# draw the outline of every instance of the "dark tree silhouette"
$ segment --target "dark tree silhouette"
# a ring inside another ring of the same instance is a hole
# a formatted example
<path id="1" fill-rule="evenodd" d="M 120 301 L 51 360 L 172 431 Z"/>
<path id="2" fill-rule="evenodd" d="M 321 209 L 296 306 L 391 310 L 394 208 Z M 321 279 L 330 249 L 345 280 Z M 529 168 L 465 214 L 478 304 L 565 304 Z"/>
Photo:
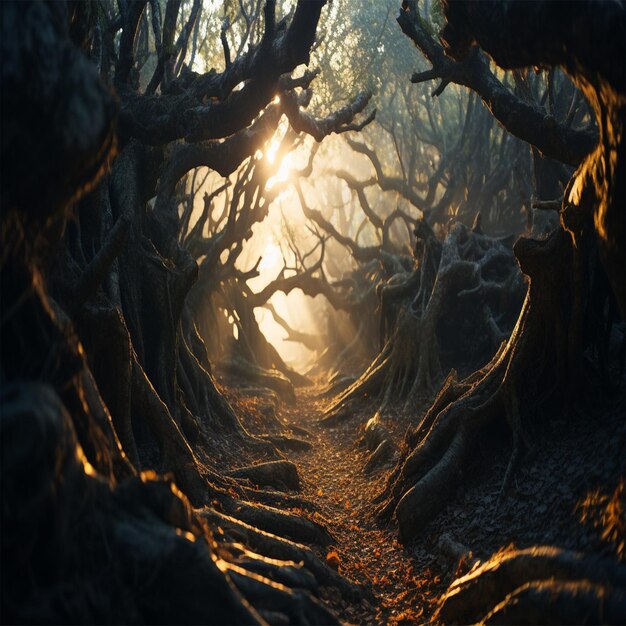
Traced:
<path id="1" fill-rule="evenodd" d="M 233 60 L 223 35 L 226 70 L 197 75 L 182 63 L 201 4 L 195 1 L 175 43 L 175 26 L 182 17 L 181 2 L 169 2 L 163 18 L 159 2 L 121 2 L 116 15 L 93 3 L 3 3 L 2 8 L 2 385 L 3 563 L 11 563 L 12 575 L 3 576 L 3 616 L 8 620 L 99 621 L 160 621 L 257 623 L 267 609 L 293 623 L 332 623 L 335 618 L 314 599 L 318 583 L 338 585 L 348 594 L 356 591 L 298 541 L 327 544 L 331 537 L 320 525 L 290 513 L 242 501 L 249 498 L 288 506 L 292 497 L 251 489 L 248 478 L 228 477 L 219 470 L 220 457 L 227 453 L 245 458 L 279 458 L 274 446 L 249 435 L 215 385 L 204 348 L 185 300 L 198 276 L 198 264 L 179 242 L 180 222 L 175 185 L 190 169 L 205 165 L 226 176 L 266 142 L 284 113 L 297 131 L 304 130 L 320 140 L 329 133 L 357 129 L 351 119 L 368 104 L 366 93 L 321 121 L 304 112 L 315 71 L 292 78 L 291 71 L 308 60 L 323 2 L 300 2 L 289 17 L 276 21 L 274 1 L 265 2 L 261 39 Z M 142 36 L 146 37 L 148 9 L 159 56 L 154 75 L 142 91 L 138 82 Z M 240 245 L 253 218 L 254 204 L 249 204 L 233 223 L 230 219 L 207 256 L 219 256 L 220 240 Z M 247 548 L 217 547 L 213 532 L 217 523 L 232 528 L 221 540 L 248 535 Z M 217 522 L 210 509 L 203 519 L 192 511 L 189 501 L 198 507 L 211 501 L 226 514 L 238 513 Z M 285 463 L 269 465 L 263 484 L 285 480 Z M 291 538 L 269 535 L 259 544 L 257 527 Z M 174 474 L 163 479 L 148 469 Z M 284 560 L 282 566 L 260 554 Z"/>
<path id="2" fill-rule="evenodd" d="M 453 496 L 479 440 L 494 421 L 506 418 L 513 436 L 513 448 L 500 495 L 504 497 L 523 447 L 529 445 L 525 424 L 537 410 L 537 397 L 566 413 L 584 394 L 583 351 L 599 338 L 592 329 L 612 324 L 603 317 L 604 304 L 613 297 L 624 308 L 624 240 L 623 233 L 624 167 L 623 127 L 625 98 L 623 68 L 610 60 L 624 55 L 625 14 L 622 4 L 480 3 L 446 2 L 446 26 L 442 33 L 443 47 L 425 30 L 413 3 L 405 3 L 398 20 L 403 30 L 433 63 L 433 70 L 418 78 L 464 83 L 479 93 L 493 114 L 511 131 L 536 146 L 543 154 L 578 166 L 567 187 L 560 209 L 561 225 L 544 239 L 518 238 L 513 251 L 530 287 L 515 328 L 488 365 L 462 380 L 450 375 L 423 418 L 407 435 L 404 455 L 392 473 L 377 510 L 380 519 L 397 518 L 401 537 L 406 540 L 420 532 Z M 572 133 L 501 89 L 491 73 L 483 49 L 500 65 L 508 69 L 532 65 L 561 65 L 582 90 L 595 111 L 599 134 L 595 148 L 585 133 Z M 512 570 L 500 566 L 497 556 L 494 561 L 498 589 L 481 587 L 481 620 L 531 620 L 545 609 L 548 596 L 561 598 L 554 603 L 556 619 L 565 619 L 565 602 L 591 608 L 605 592 L 600 587 L 583 594 L 584 581 L 567 585 L 560 580 L 585 579 L 584 572 L 556 574 L 552 582 L 535 582 L 531 554 L 512 559 Z M 487 584 L 489 566 L 475 574 L 479 585 Z M 461 611 L 446 618 L 464 621 L 478 617 Z M 449 606 L 455 604 L 459 593 L 451 588 Z M 599 38 L 608 43 L 606 50 L 591 43 Z M 591 27 L 594 37 L 580 36 Z"/>

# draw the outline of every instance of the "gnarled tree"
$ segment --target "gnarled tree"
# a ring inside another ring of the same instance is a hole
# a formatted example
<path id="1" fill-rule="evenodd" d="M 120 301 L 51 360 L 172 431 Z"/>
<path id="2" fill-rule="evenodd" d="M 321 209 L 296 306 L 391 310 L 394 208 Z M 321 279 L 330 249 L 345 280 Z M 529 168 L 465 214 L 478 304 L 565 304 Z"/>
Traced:
<path id="1" fill-rule="evenodd" d="M 298 542 L 327 544 L 332 539 L 322 526 L 299 516 L 243 500 L 289 505 L 298 497 L 253 489 L 248 478 L 218 472 L 222 456 L 278 458 L 276 448 L 249 435 L 216 387 L 201 340 L 185 302 L 198 274 L 198 263 L 180 243 L 181 221 L 175 191 L 177 181 L 193 168 L 203 164 L 227 175 L 262 147 L 283 114 L 317 139 L 348 127 L 369 100 L 365 94 L 328 118 L 317 120 L 301 109 L 314 73 L 292 78 L 291 71 L 308 61 L 324 2 L 300 2 L 289 16 L 277 21 L 272 0 L 256 18 L 259 38 L 233 60 L 224 35 L 225 70 L 197 74 L 184 64 L 190 42 L 195 50 L 201 3 L 168 2 L 163 16 L 160 2 L 120 2 L 118 11 L 109 3 L 19 3 L 2 5 L 2 109 L 3 121 L 1 257 L 2 319 L 2 435 L 3 563 L 12 563 L 3 576 L 3 618 L 7 620 L 108 621 L 116 620 L 257 623 L 265 617 L 293 623 L 333 622 L 335 618 L 315 599 L 319 585 L 336 584 L 349 594 L 357 591 Z M 158 59 L 147 85 L 141 73 L 149 56 L 148 41 L 155 43 Z M 190 501 L 199 507 L 212 501 L 222 512 L 207 507 L 201 517 L 191 509 Z M 269 469 L 281 476 L 289 468 L 280 462 Z M 271 103 L 279 93 L 286 97 L 280 108 Z M 218 524 L 224 529 L 217 543 L 214 531 Z M 151 470 L 174 474 L 161 479 Z M 175 593 L 185 606 L 170 601 Z"/>
<path id="2" fill-rule="evenodd" d="M 513 248 L 521 269 L 530 285 L 515 329 L 488 365 L 460 381 L 450 376 L 422 420 L 407 434 L 405 454 L 390 477 L 377 512 L 382 519 L 397 518 L 402 539 L 408 540 L 421 531 L 452 497 L 479 439 L 495 420 L 507 420 L 513 436 L 513 451 L 503 482 L 503 497 L 523 446 L 528 445 L 524 423 L 542 407 L 553 406 L 565 412 L 584 390 L 582 350 L 599 339 L 594 329 L 607 324 L 605 302 L 614 297 L 624 311 L 624 158 L 623 131 L 625 98 L 623 65 L 612 60 L 624 55 L 625 12 L 621 4 L 578 3 L 567 5 L 516 2 L 480 3 L 445 2 L 446 24 L 439 44 L 425 28 L 415 3 L 405 3 L 398 21 L 405 32 L 434 65 L 432 71 L 420 78 L 462 83 L 476 91 L 504 126 L 536 147 L 542 154 L 577 166 L 565 192 L 560 211 L 561 225 L 544 239 L 520 238 Z M 503 88 L 493 77 L 484 50 L 503 68 L 560 65 L 585 94 L 593 109 L 600 135 L 595 140 L 589 133 L 564 127 Z M 532 582 L 532 567 L 519 565 L 517 582 L 513 585 L 495 558 L 495 569 L 501 570 L 497 585 L 510 585 L 509 591 L 497 597 L 487 592 L 482 615 L 495 620 L 533 615 L 547 594 L 591 607 L 606 590 L 589 587 L 583 595 L 580 586 L 558 580 L 573 580 L 573 574 L 558 574 L 550 581 Z M 490 565 L 470 576 L 480 584 L 488 583 Z M 455 588 L 441 608 L 445 612 L 460 596 Z M 455 613 L 453 620 L 475 619 L 477 614 Z M 511 566 L 518 567 L 518 555 L 512 555 Z M 601 39 L 608 48 L 596 46 Z"/>

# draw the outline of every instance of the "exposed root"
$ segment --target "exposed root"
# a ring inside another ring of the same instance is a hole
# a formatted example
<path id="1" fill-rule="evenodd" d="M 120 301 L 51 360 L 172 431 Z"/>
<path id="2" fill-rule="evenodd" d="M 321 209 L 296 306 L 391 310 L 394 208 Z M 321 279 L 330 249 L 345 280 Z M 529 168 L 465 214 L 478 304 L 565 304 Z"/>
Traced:
<path id="1" fill-rule="evenodd" d="M 252 572 L 293 588 L 306 589 L 315 595 L 319 595 L 319 585 L 313 574 L 299 564 L 292 561 L 284 561 L 263 556 L 251 551 L 241 544 L 235 543 L 222 544 L 234 558 L 234 564 Z"/>
<path id="2" fill-rule="evenodd" d="M 271 623 L 304 624 L 339 624 L 337 618 L 327 609 L 309 594 L 298 589 L 291 589 L 265 578 L 250 574 L 234 566 L 229 566 L 228 571 L 236 586 L 248 601 L 264 610 L 267 617 Z"/>
<path id="3" fill-rule="evenodd" d="M 471 550 L 466 546 L 456 541 L 447 533 L 444 533 L 439 536 L 437 547 L 442 556 L 447 560 L 454 565 L 458 565 L 463 564 L 471 569 L 480 564 L 480 560 L 474 556 Z"/>
<path id="4" fill-rule="evenodd" d="M 318 396 L 322 398 L 328 398 L 342 393 L 347 388 L 358 380 L 358 377 L 349 375 L 343 375 L 339 372 L 336 372 L 330 379 L 328 385 Z"/>
<path id="5" fill-rule="evenodd" d="M 258 616 L 219 568 L 210 531 L 193 514 L 188 502 L 171 481 L 145 474 L 116 484 L 95 471 L 77 442 L 71 418 L 50 386 L 32 384 L 11 387 L 3 393 L 0 426 L 2 437 L 2 561 L 11 564 L 13 576 L 3 578 L 3 620 L 12 623 L 49 620 L 57 623 L 126 621 L 163 622 L 258 623 Z M 60 572 L 64 575 L 50 577 L 50 572 Z M 179 602 L 172 604 L 171 596 L 175 594 Z"/>
<path id="6" fill-rule="evenodd" d="M 359 590 L 322 563 L 308 548 L 267 533 L 241 521 L 213 512 L 198 516 L 172 481 L 147 472 L 115 483 L 95 471 L 76 439 L 72 421 L 54 391 L 46 385 L 13 385 L 3 391 L 0 425 L 2 448 L 3 562 L 11 562 L 15 576 L 3 583 L 3 618 L 9 622 L 36 621 L 43 615 L 55 622 L 113 621 L 257 624 L 262 614 L 276 623 L 299 624 L 337 623 L 336 617 L 315 599 L 319 585 L 336 585 L 352 597 L 359 596 Z M 327 543 L 328 534 L 317 524 L 277 510 L 241 503 L 234 507 L 238 516 L 321 544 Z M 230 541 L 217 545 L 212 529 L 222 538 L 229 532 Z M 60 569 L 65 572 L 61 582 L 48 573 Z M 232 544 L 242 538 L 248 547 Z M 173 593 L 179 601 L 171 603 Z"/>
<path id="7" fill-rule="evenodd" d="M 495 623 L 514 624 L 623 623 L 626 607 L 624 588 L 626 581 L 626 568 L 615 563 L 552 547 L 536 547 L 523 550 L 496 554 L 488 561 L 452 583 L 440 602 L 435 618 L 445 623 Z"/>
<path id="8" fill-rule="evenodd" d="M 388 406 L 402 398 L 408 410 L 415 411 L 431 402 L 443 378 L 441 335 L 448 353 L 450 344 L 455 344 L 458 353 L 452 356 L 457 365 L 468 368 L 467 355 L 471 354 L 469 366 L 481 364 L 499 345 L 510 322 L 509 317 L 524 290 L 522 279 L 508 241 L 490 238 L 479 232 L 471 231 L 461 224 L 455 224 L 438 252 L 438 268 L 435 275 L 423 274 L 422 279 L 410 282 L 416 290 L 399 312 L 390 337 L 379 354 L 359 379 L 338 395 L 326 410 L 322 423 L 331 426 L 351 416 L 353 402 L 365 396 L 379 395 L 379 411 L 384 413 Z M 422 267 L 431 266 L 432 261 L 422 260 Z"/>
<path id="9" fill-rule="evenodd" d="M 309 500 L 299 496 L 282 492 L 248 488 L 242 485 L 241 490 L 245 499 L 267 505 L 271 507 L 282 509 L 302 509 L 310 512 L 314 512 L 318 510 L 317 506 Z"/>
<path id="10" fill-rule="evenodd" d="M 623 624 L 626 605 L 623 592 L 613 590 L 609 593 L 602 585 L 595 585 L 585 581 L 580 581 L 563 583 L 555 581 L 529 582 L 514 591 L 488 613 L 484 620 L 486 624 L 612 624 Z"/>
<path id="11" fill-rule="evenodd" d="M 171 415 L 166 405 L 162 402 L 142 368 L 135 358 L 132 365 L 132 387 L 133 409 L 139 415 L 145 415 L 148 420 L 148 424 L 161 448 L 161 460 L 162 468 L 173 472 L 178 483 L 193 503 L 197 505 L 205 501 L 209 495 L 206 484 L 201 478 L 195 456 L 185 437 Z"/>
<path id="12" fill-rule="evenodd" d="M 372 453 L 363 467 L 365 473 L 370 473 L 379 466 L 391 460 L 394 452 L 394 446 L 390 439 L 384 439 Z"/>
<path id="13" fill-rule="evenodd" d="M 283 511 L 272 507 L 235 500 L 224 499 L 223 505 L 225 511 L 241 520 L 258 528 L 299 542 L 308 543 L 325 547 L 334 542 L 334 538 L 327 529 L 318 523 L 296 514 Z"/>
<path id="14" fill-rule="evenodd" d="M 229 565 L 227 569 L 235 585 L 247 600 L 254 606 L 258 606 L 261 610 L 265 610 L 270 623 L 307 624 L 339 624 L 337 618 L 311 595 L 298 588 L 292 589 L 258 575 L 252 574 L 236 566 Z M 284 622 L 282 616 L 288 619 Z"/>
<path id="15" fill-rule="evenodd" d="M 295 392 L 292 382 L 283 374 L 277 370 L 268 370 L 260 367 L 238 356 L 235 356 L 224 360 L 219 363 L 219 367 L 226 372 L 265 387 L 274 391 L 284 400 L 290 403 L 295 402 Z"/>
<path id="16" fill-rule="evenodd" d="M 512 389 L 506 394 L 505 401 L 505 408 L 507 420 L 512 434 L 512 441 L 513 445 L 511 454 L 504 477 L 501 489 L 498 497 L 497 506 L 499 506 L 506 494 L 510 485 L 521 455 L 523 444 L 528 450 L 530 447 L 530 441 L 523 428 L 519 411 L 519 403 L 516 390 Z"/>
<path id="17" fill-rule="evenodd" d="M 566 260 L 571 250 L 571 238 L 560 228 L 546 240 L 538 241 L 521 238 L 516 245 L 516 254 L 524 271 L 530 278 L 530 287 L 517 324 L 508 342 L 502 345 L 490 363 L 461 382 L 457 382 L 455 373 L 450 375 L 420 425 L 407 435 L 406 452 L 403 459 L 392 473 L 377 510 L 379 518 L 388 519 L 395 513 L 402 541 L 409 540 L 422 530 L 451 499 L 460 483 L 477 441 L 486 425 L 507 414 L 516 440 L 522 431 L 516 390 L 525 384 L 527 393 L 534 389 L 559 389 L 567 376 L 566 359 L 562 358 L 567 345 L 560 330 L 564 304 L 563 291 L 567 294 L 568 276 L 556 271 L 556 267 L 567 268 Z M 545 353 L 554 355 L 556 362 L 548 362 Z"/>
<path id="18" fill-rule="evenodd" d="M 324 412 L 324 416 L 319 422 L 325 425 L 333 426 L 352 417 L 352 402 L 365 396 L 379 393 L 385 378 L 388 365 L 387 357 L 390 351 L 389 341 L 384 348 L 358 380 L 352 384 L 333 401 Z"/>
<path id="19" fill-rule="evenodd" d="M 300 563 L 313 574 L 320 585 L 337 587 L 343 595 L 351 599 L 358 599 L 362 597 L 362 591 L 355 585 L 329 567 L 307 547 L 301 544 L 282 538 L 210 508 L 206 508 L 200 511 L 200 515 L 220 528 L 231 540 L 240 541 L 254 551 L 275 559 Z"/>

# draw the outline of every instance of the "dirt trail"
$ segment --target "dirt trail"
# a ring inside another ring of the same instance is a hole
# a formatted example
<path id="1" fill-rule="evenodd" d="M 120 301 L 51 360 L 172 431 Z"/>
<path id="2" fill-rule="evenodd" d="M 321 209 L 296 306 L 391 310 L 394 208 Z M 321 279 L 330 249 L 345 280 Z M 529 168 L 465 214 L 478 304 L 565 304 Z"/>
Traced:
<path id="1" fill-rule="evenodd" d="M 469 547 L 478 558 L 484 559 L 505 546 L 526 547 L 539 544 L 549 544 L 586 553 L 608 556 L 615 553 L 615 542 L 606 540 L 606 501 L 613 492 L 623 499 L 623 482 L 626 475 L 626 430 L 623 395 L 567 421 L 553 420 L 534 432 L 534 449 L 523 461 L 508 495 L 501 507 L 495 505 L 510 452 L 508 446 L 486 447 L 478 453 L 481 460 L 476 470 L 450 504 L 418 539 L 406 546 L 399 545 L 396 527 L 380 528 L 371 517 L 373 499 L 382 489 L 387 473 L 382 467 L 368 477 L 363 471 L 367 453 L 355 444 L 369 415 L 367 411 L 334 429 L 318 426 L 318 420 L 328 400 L 315 397 L 319 389 L 300 390 L 295 406 L 281 405 L 279 417 L 288 424 L 307 429 L 311 434 L 312 450 L 287 454 L 299 467 L 304 497 L 315 503 L 337 541 L 331 549 L 337 553 L 340 572 L 363 586 L 372 596 L 358 606 L 346 604 L 337 594 L 326 598 L 342 619 L 358 624 L 385 623 L 424 623 L 431 616 L 437 598 L 457 575 L 465 573 L 466 563 L 450 560 L 438 547 L 439 538 L 445 534 Z M 591 507 L 584 522 L 580 504 L 591 497 Z M 395 442 L 401 441 L 403 428 L 396 423 Z"/>
<path id="2" fill-rule="evenodd" d="M 422 620 L 431 610 L 433 601 L 441 590 L 441 584 L 436 576 L 397 541 L 397 531 L 393 528 L 380 528 L 371 517 L 371 501 L 382 487 L 386 473 L 380 469 L 367 477 L 362 470 L 367 455 L 355 445 L 355 422 L 333 429 L 319 426 L 317 422 L 328 400 L 315 398 L 318 389 L 300 391 L 296 405 L 280 407 L 280 416 L 285 423 L 309 430 L 313 449 L 302 452 L 290 452 L 285 455 L 298 465 L 302 484 L 302 496 L 315 504 L 336 539 L 336 545 L 323 555 L 331 562 L 337 563 L 340 572 L 363 586 L 369 598 L 357 606 L 348 604 L 337 594 L 325 597 L 342 618 L 357 624 L 378 623 L 414 623 Z"/>
<path id="3" fill-rule="evenodd" d="M 323 598 L 343 620 L 354 624 L 425 623 L 431 616 L 437 599 L 455 577 L 466 572 L 467 564 L 446 554 L 438 545 L 442 535 L 464 545 L 482 561 L 506 547 L 522 548 L 544 544 L 596 555 L 614 556 L 620 534 L 607 538 L 607 507 L 619 497 L 619 511 L 626 510 L 624 479 L 626 475 L 626 425 L 623 393 L 569 417 L 541 421 L 532 432 L 533 449 L 523 458 L 507 496 L 499 508 L 496 503 L 510 454 L 506 432 L 495 439 L 500 443 L 478 446 L 473 470 L 448 505 L 416 540 L 404 547 L 398 542 L 396 526 L 380 528 L 372 518 L 372 499 L 381 492 L 388 472 L 384 465 L 368 476 L 362 471 L 368 454 L 356 444 L 374 404 L 364 400 L 362 410 L 334 429 L 317 424 L 329 399 L 320 397 L 320 388 L 298 389 L 296 404 L 278 403 L 275 417 L 266 397 L 240 396 L 237 387 L 229 388 L 229 397 L 247 419 L 246 425 L 259 434 L 296 427 L 297 436 L 310 440 L 312 450 L 282 453 L 298 466 L 302 491 L 300 497 L 315 504 L 317 512 L 297 511 L 306 516 L 317 517 L 332 533 L 336 542 L 326 550 L 317 552 L 344 575 L 362 586 L 366 598 L 356 605 L 346 602 L 336 590 L 326 589 Z M 396 443 L 402 441 L 407 417 L 398 414 L 385 420 Z M 310 435 L 304 436 L 297 429 L 305 429 Z"/>

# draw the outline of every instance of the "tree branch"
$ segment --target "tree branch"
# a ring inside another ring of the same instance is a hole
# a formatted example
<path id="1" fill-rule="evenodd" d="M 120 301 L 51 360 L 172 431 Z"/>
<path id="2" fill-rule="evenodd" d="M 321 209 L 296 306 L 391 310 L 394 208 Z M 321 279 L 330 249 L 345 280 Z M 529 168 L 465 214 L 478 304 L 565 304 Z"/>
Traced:
<path id="1" fill-rule="evenodd" d="M 126 214 L 122 214 L 117 220 L 110 232 L 108 237 L 98 252 L 93 258 L 83 272 L 74 288 L 70 301 L 74 310 L 79 309 L 89 298 L 95 294 L 97 289 L 104 279 L 112 263 L 121 252 L 126 242 L 132 218 Z"/>
<path id="2" fill-rule="evenodd" d="M 349 104 L 339 109 L 325 118 L 317 119 L 301 109 L 298 96 L 292 91 L 284 91 L 281 96 L 281 104 L 292 128 L 297 132 L 305 132 L 313 137 L 318 142 L 328 135 L 334 133 L 341 133 L 356 129 L 360 130 L 375 118 L 375 110 L 360 125 L 351 125 L 354 116 L 362 111 L 367 105 L 371 97 L 371 93 L 362 92 Z"/>
<path id="3" fill-rule="evenodd" d="M 399 178 L 387 176 L 384 172 L 382 166 L 375 151 L 363 143 L 351 139 L 347 139 L 348 143 L 353 150 L 368 157 L 374 168 L 376 175 L 376 182 L 383 191 L 395 191 L 421 211 L 427 213 L 429 208 L 424 199 L 418 194 L 412 188 L 407 182 Z"/>
<path id="4" fill-rule="evenodd" d="M 432 70 L 413 77 L 422 80 L 441 78 L 443 82 L 433 95 L 438 95 L 447 82 L 453 82 L 468 87 L 477 93 L 494 116 L 510 133 L 535 146 L 546 156 L 576 166 L 593 148 L 597 142 L 597 133 L 584 130 L 576 130 L 558 122 L 533 104 L 520 99 L 501 83 L 491 71 L 486 56 L 477 48 L 464 55 L 462 61 L 455 61 L 447 57 L 443 47 L 430 35 L 416 9 L 411 1 L 401 12 L 397 20 L 403 31 L 415 44 L 432 64 Z M 493 14 L 483 13 L 489 9 L 481 5 L 480 15 L 484 18 L 483 26 L 477 25 L 479 31 L 502 32 L 499 28 L 485 28 L 484 24 L 493 24 Z M 448 48 L 453 51 L 470 42 L 457 43 L 455 48 L 452 43 L 448 43 Z M 452 41 L 452 32 L 449 28 L 448 36 Z M 527 48 L 526 40 L 519 48 Z M 495 3 L 480 3 L 495 7 Z M 555 8 L 555 13 L 561 14 L 562 10 Z M 531 41 L 535 39 L 534 35 L 529 35 Z M 509 45 L 509 49 L 518 47 Z"/>
<path id="5" fill-rule="evenodd" d="M 303 344 L 307 348 L 313 351 L 317 349 L 319 345 L 317 336 L 311 334 L 293 329 L 286 320 L 279 315 L 271 303 L 267 302 L 264 306 L 272 315 L 275 321 L 287 332 L 287 336 L 286 340 Z"/>
<path id="6" fill-rule="evenodd" d="M 137 137 L 150 145 L 160 145 L 183 138 L 191 142 L 227 137 L 249 125 L 277 93 L 280 75 L 291 73 L 299 64 L 307 64 L 321 10 L 326 0 L 300 0 L 290 24 L 286 29 L 271 26 L 271 20 L 265 25 L 271 29 L 265 33 L 260 43 L 235 61 L 222 73 L 210 72 L 201 76 L 189 73 L 183 95 L 165 95 L 160 98 L 145 95 L 126 101 L 120 116 L 120 127 L 124 134 Z M 158 82 L 156 77 L 149 87 L 154 88 L 154 83 Z M 240 90 L 234 90 L 238 85 L 244 85 Z"/>

